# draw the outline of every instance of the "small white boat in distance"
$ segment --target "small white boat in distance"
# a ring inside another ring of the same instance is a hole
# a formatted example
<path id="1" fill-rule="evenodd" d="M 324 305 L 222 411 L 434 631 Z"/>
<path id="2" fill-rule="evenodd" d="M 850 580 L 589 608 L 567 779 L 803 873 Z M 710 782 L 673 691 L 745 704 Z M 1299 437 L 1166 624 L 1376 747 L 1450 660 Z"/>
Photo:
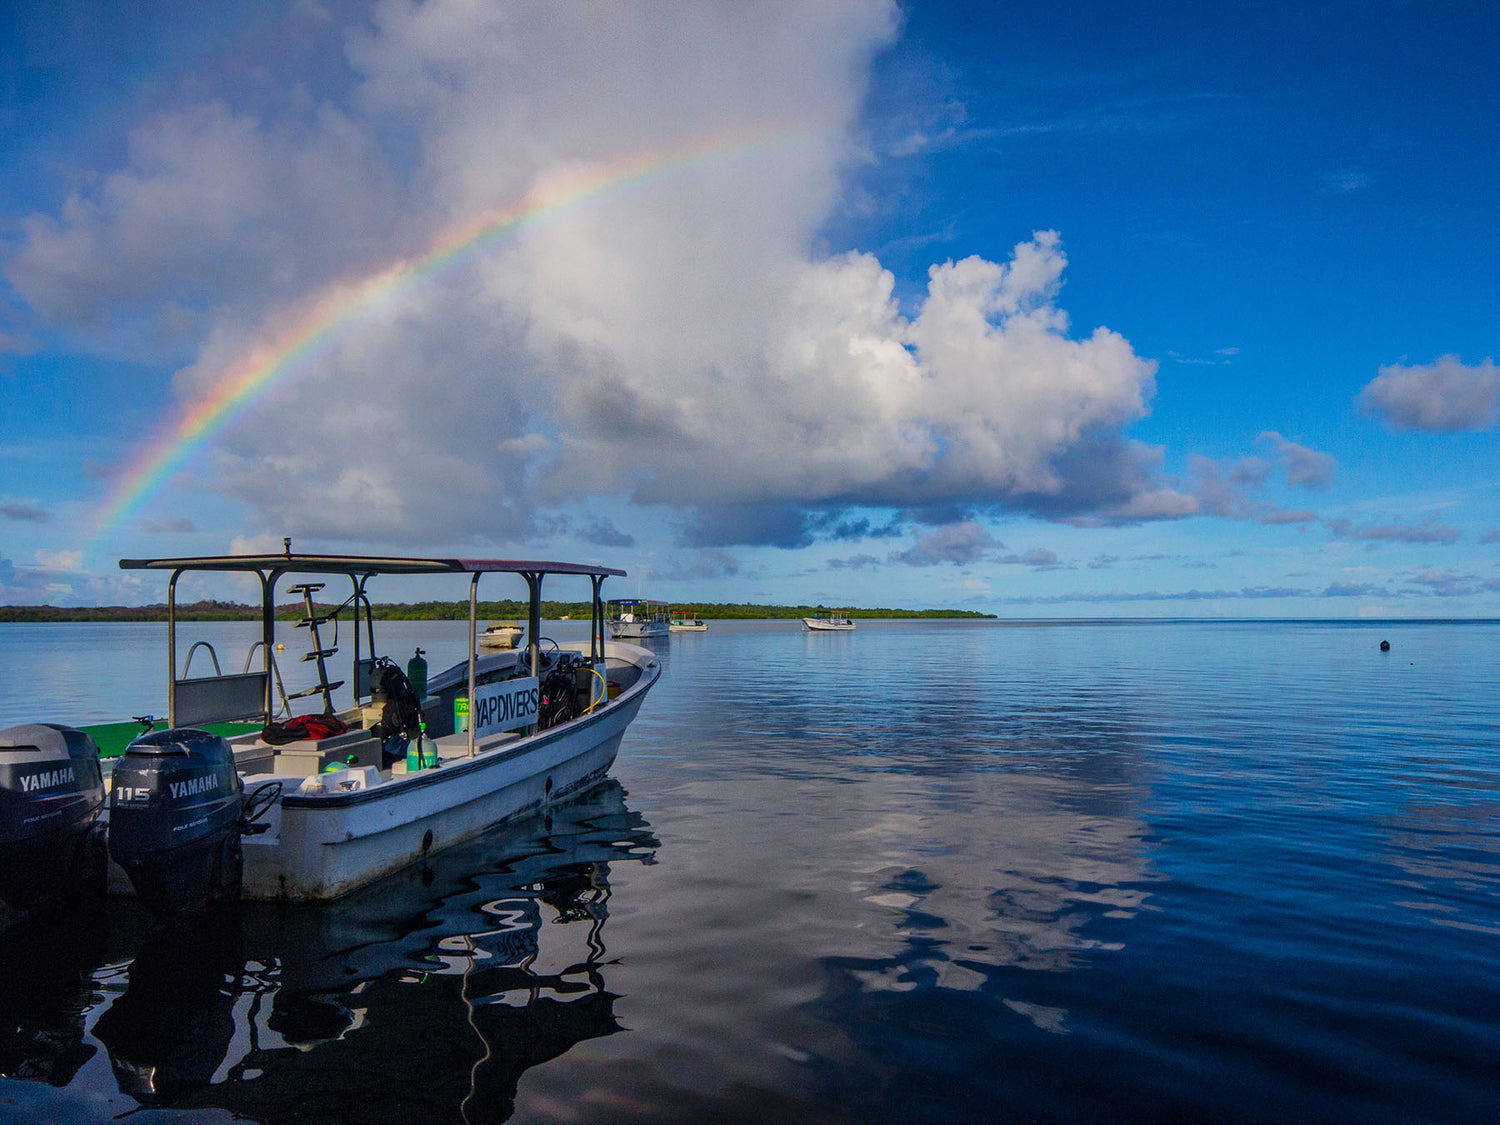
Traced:
<path id="1" fill-rule="evenodd" d="M 663 601 L 636 598 L 613 600 L 607 604 L 611 611 L 608 620 L 609 637 L 619 639 L 633 639 L 668 635 L 670 631 L 670 603 Z"/>
<path id="2" fill-rule="evenodd" d="M 670 632 L 701 632 L 709 630 L 707 625 L 701 618 L 686 616 L 675 616 L 671 618 Z"/>
<path id="3" fill-rule="evenodd" d="M 502 621 L 491 623 L 478 637 L 479 646 L 494 649 L 515 649 L 523 633 L 522 627 L 516 621 Z"/>
<path id="4" fill-rule="evenodd" d="M 847 615 L 830 613 L 824 616 L 806 617 L 801 619 L 805 631 L 851 631 L 855 629 L 855 624 Z"/>

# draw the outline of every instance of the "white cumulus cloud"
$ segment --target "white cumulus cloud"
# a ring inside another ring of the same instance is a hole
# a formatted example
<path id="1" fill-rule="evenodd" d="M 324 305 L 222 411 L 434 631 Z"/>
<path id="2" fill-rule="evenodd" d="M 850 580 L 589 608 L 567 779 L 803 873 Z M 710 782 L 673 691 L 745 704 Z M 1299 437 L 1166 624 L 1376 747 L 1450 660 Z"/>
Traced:
<path id="1" fill-rule="evenodd" d="M 1490 358 L 1468 367 L 1454 355 L 1446 355 L 1429 364 L 1412 366 L 1394 365 L 1380 367 L 1378 377 L 1364 387 L 1356 401 L 1363 412 L 1378 417 L 1396 429 L 1442 432 L 1490 429 L 1500 416 L 1500 371 Z"/>
<path id="2" fill-rule="evenodd" d="M 139 125 L 127 165 L 78 190 L 58 215 L 32 216 L 6 274 L 38 313 L 77 330 L 176 310 L 198 353 L 175 380 L 185 402 L 199 397 L 256 349 L 289 337 L 298 318 L 392 263 L 396 284 L 343 319 L 219 439 L 206 471 L 214 487 L 251 504 L 259 529 L 357 540 L 514 539 L 537 529 L 539 510 L 604 496 L 681 509 L 684 540 L 706 549 L 742 542 L 806 542 L 810 513 L 866 508 L 1014 509 L 1077 522 L 1125 522 L 1190 514 L 1198 502 L 1159 482 L 1160 454 L 1123 436 L 1153 395 L 1155 366 L 1107 327 L 1075 334 L 1058 302 L 1066 260 L 1057 232 L 1023 238 L 1004 262 L 974 256 L 932 265 L 924 292 L 903 310 L 890 272 L 869 252 L 822 253 L 818 231 L 838 208 L 871 60 L 899 31 L 899 11 L 886 0 L 690 6 L 559 4 L 505 6 L 388 0 L 345 36 L 346 88 L 320 101 L 306 93 L 249 112 L 216 90 Z M 467 223 L 529 201 L 528 218 L 443 263 L 402 271 Z"/>

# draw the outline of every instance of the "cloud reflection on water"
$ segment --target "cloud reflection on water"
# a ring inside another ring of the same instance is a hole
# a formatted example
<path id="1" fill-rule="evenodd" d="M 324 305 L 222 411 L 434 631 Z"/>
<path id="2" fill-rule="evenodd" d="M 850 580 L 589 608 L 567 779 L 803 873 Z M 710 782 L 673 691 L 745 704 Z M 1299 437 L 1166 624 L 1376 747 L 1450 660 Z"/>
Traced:
<path id="1" fill-rule="evenodd" d="M 880 638 L 882 661 L 836 635 L 808 661 L 808 639 L 715 637 L 716 653 L 664 653 L 664 699 L 636 722 L 632 739 L 677 751 L 669 764 L 623 756 L 621 770 L 650 774 L 649 803 L 661 807 L 672 877 L 653 881 L 650 918 L 631 919 L 631 938 L 646 950 L 673 950 L 670 962 L 632 966 L 630 1018 L 644 1040 L 670 1040 L 671 1056 L 636 1057 L 630 1037 L 612 1046 L 646 1069 L 628 1081 L 631 1096 L 670 1116 L 671 1098 L 735 1089 L 776 1090 L 825 1108 L 840 1103 L 836 1092 L 881 1056 L 863 1027 L 874 997 L 906 995 L 942 1004 L 947 996 L 985 992 L 984 1004 L 1048 1034 L 1068 1030 L 1068 1012 L 1013 985 L 1010 974 L 1071 973 L 1120 950 L 1162 876 L 1153 868 L 1154 834 L 1140 808 L 1148 798 L 1143 742 L 1129 707 L 1104 685 L 1050 692 L 1003 680 L 1013 669 L 965 651 L 976 639 L 953 629 L 941 659 L 926 659 L 894 629 Z M 740 643 L 754 648 L 756 660 L 741 659 Z M 671 930 L 666 919 L 692 920 Z"/>

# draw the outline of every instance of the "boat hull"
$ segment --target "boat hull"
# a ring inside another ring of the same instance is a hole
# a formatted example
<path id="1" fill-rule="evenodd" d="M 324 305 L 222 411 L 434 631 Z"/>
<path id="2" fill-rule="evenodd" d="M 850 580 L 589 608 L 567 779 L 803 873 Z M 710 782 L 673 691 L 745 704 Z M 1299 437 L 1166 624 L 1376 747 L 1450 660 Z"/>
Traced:
<path id="1" fill-rule="evenodd" d="M 477 642 L 480 647 L 495 649 L 515 649 L 518 644 L 523 632 L 519 627 L 497 627 L 486 630 L 478 635 Z"/>
<path id="2" fill-rule="evenodd" d="M 852 631 L 856 628 L 853 622 L 833 622 L 825 619 L 809 618 L 803 618 L 802 621 L 805 631 Z"/>
<path id="3" fill-rule="evenodd" d="M 367 790 L 368 799 L 337 804 L 336 799 L 287 797 L 282 802 L 278 839 L 261 846 L 254 837 L 246 839 L 243 896 L 254 900 L 322 900 L 336 898 L 378 878 L 422 860 L 427 854 L 461 843 L 502 822 L 537 811 L 604 778 L 615 758 L 625 729 L 639 707 L 643 695 L 620 706 L 583 729 L 560 729 L 554 739 L 526 740 L 514 750 L 446 762 L 441 768 L 420 774 L 404 784 L 421 787 L 414 792 Z"/>
<path id="4" fill-rule="evenodd" d="M 668 635 L 670 628 L 669 623 L 658 621 L 649 621 L 645 622 L 610 622 L 609 627 L 610 638 L 623 639 L 636 639 Z"/>

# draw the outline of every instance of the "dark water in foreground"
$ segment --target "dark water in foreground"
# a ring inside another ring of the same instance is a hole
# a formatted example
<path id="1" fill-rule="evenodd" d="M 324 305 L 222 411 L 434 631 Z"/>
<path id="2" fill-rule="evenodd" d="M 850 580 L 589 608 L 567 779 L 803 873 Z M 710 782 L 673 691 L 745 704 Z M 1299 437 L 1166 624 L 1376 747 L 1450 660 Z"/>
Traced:
<path id="1" fill-rule="evenodd" d="M 326 909 L 258 908 L 177 934 L 153 932 L 131 902 L 5 929 L 0 944 L 0 1117 L 87 1120 L 443 1121 L 1021 1121 L 1166 1120 L 1472 1121 L 1494 1119 L 1500 1097 L 1500 746 L 1495 710 L 1500 624 L 862 624 L 855 634 L 802 635 L 786 624 L 751 623 L 660 641 L 665 673 L 627 737 L 609 784 L 543 818 L 520 823 Z M 97 720 L 154 707 L 164 643 L 153 626 L 0 626 L 0 652 L 35 679 L 0 681 L 0 726 L 46 718 Z M 404 623 L 390 633 L 398 656 L 422 642 L 440 661 L 462 641 L 452 627 Z M 25 698 L 34 685 L 82 712 L 39 711 Z"/>

